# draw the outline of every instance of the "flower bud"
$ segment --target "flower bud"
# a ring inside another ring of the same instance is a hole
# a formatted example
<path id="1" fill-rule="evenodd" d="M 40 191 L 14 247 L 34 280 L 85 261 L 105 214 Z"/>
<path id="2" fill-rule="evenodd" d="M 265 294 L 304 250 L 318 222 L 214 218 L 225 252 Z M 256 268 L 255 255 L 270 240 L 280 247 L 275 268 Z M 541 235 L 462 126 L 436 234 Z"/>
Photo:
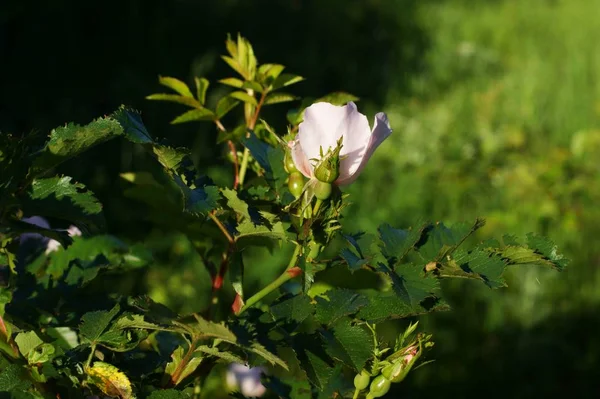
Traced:
<path id="1" fill-rule="evenodd" d="M 360 373 L 355 375 L 354 381 L 354 385 L 356 389 L 361 391 L 365 389 L 369 386 L 370 379 L 370 375 L 367 371 L 363 369 Z"/>
<path id="2" fill-rule="evenodd" d="M 367 396 L 369 398 L 377 398 L 382 397 L 387 394 L 391 386 L 391 381 L 386 378 L 386 377 L 382 375 L 378 375 L 371 383 L 369 393 Z"/>
<path id="3" fill-rule="evenodd" d="M 284 163 L 284 167 L 285 171 L 289 174 L 293 174 L 294 172 L 298 172 L 298 171 L 290 153 L 290 149 L 285 150 Z"/>
<path id="4" fill-rule="evenodd" d="M 343 138 L 340 138 L 335 148 L 330 148 L 324 155 L 321 147 L 321 158 L 317 165 L 315 166 L 314 173 L 315 178 L 321 182 L 328 183 L 334 183 L 340 174 L 339 170 L 340 162 L 340 153 L 342 146 L 342 142 Z"/>
<path id="5" fill-rule="evenodd" d="M 410 370 L 421 354 L 420 346 L 413 345 L 403 350 L 402 356 L 398 358 L 391 364 L 383 368 L 382 373 L 386 378 L 395 383 L 401 382 L 407 375 Z"/>
<path id="6" fill-rule="evenodd" d="M 331 196 L 332 192 L 332 185 L 333 184 L 320 181 L 318 181 L 314 188 L 314 191 L 316 198 L 323 201 L 328 199 Z"/>
<path id="7" fill-rule="evenodd" d="M 290 192 L 296 199 L 299 198 L 302 193 L 304 186 L 304 179 L 301 173 L 297 171 L 290 173 L 288 180 L 288 188 Z"/>

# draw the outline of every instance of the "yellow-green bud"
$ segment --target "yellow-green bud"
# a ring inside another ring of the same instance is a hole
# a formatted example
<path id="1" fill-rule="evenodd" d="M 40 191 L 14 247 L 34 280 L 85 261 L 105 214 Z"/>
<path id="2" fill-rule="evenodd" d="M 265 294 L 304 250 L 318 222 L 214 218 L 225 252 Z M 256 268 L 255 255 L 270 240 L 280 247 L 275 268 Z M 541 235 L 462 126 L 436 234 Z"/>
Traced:
<path id="1" fill-rule="evenodd" d="M 332 185 L 333 184 L 320 181 L 318 181 L 315 186 L 314 189 L 315 197 L 320 200 L 322 201 L 326 200 L 331 196 L 332 192 Z"/>
<path id="2" fill-rule="evenodd" d="M 340 154 L 343 138 L 340 138 L 337 143 L 336 147 L 328 150 L 326 154 L 323 154 L 321 147 L 321 158 L 314 169 L 314 175 L 317 180 L 326 183 L 333 183 L 339 176 Z"/>

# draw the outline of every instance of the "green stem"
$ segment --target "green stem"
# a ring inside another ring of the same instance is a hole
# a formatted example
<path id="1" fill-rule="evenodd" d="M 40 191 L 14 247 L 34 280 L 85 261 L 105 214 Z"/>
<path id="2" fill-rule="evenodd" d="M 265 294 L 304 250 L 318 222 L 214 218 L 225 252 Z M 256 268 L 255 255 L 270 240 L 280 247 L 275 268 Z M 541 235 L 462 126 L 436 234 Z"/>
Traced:
<path id="1" fill-rule="evenodd" d="M 320 208 L 321 204 L 322 206 L 323 201 L 317 198 L 317 199 L 314 206 L 313 211 L 313 216 L 315 216 Z"/>
<path id="2" fill-rule="evenodd" d="M 287 272 L 293 267 L 294 267 L 300 255 L 302 247 L 299 245 L 297 245 L 291 258 L 288 265 L 282 274 L 275 280 L 269 284 L 261 290 L 249 298 L 248 299 L 243 307 L 239 311 L 236 315 L 240 315 L 249 308 L 253 306 L 262 299 L 288 281 L 295 277 L 296 275 L 292 273 Z"/>
<path id="3" fill-rule="evenodd" d="M 86 363 L 86 367 L 84 368 L 88 369 L 90 367 L 93 357 L 94 354 L 96 349 L 96 345 L 95 343 L 91 345 L 91 351 L 88 357 Z"/>
<path id="4" fill-rule="evenodd" d="M 243 154 L 239 172 L 239 187 L 242 187 L 244 182 L 249 160 L 250 151 L 246 148 L 245 147 Z"/>
<path id="5" fill-rule="evenodd" d="M 355 388 L 355 393 L 354 391 L 353 399 L 358 399 L 360 392 L 361 391 L 357 388 Z"/>

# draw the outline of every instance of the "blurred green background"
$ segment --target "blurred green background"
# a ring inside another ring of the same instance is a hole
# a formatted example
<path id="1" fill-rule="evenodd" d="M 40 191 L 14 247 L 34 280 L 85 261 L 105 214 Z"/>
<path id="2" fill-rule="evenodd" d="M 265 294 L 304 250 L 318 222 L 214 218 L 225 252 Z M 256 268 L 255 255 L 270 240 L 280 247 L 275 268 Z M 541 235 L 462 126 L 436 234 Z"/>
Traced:
<path id="1" fill-rule="evenodd" d="M 146 95 L 159 91 L 158 74 L 178 77 L 190 83 L 194 75 L 215 79 L 232 75 L 218 56 L 224 53 L 225 34 L 240 32 L 252 42 L 260 62 L 278 62 L 308 79 L 294 89 L 298 95 L 318 96 L 340 89 L 360 96 L 359 109 L 371 116 L 380 109 L 388 113 L 395 134 L 381 146 L 357 183 L 347 189 L 353 203 L 344 222 L 346 231 L 373 230 L 383 222 L 406 228 L 421 218 L 451 222 L 487 217 L 488 224 L 479 235 L 483 238 L 498 230 L 520 235 L 533 231 L 550 236 L 573 262 L 567 272 L 560 274 L 537 269 L 510 270 L 508 288 L 493 292 L 472 283 L 445 284 L 455 311 L 426 316 L 422 325 L 435 335 L 434 362 L 414 372 L 392 395 L 404 398 L 458 397 L 524 398 L 597 397 L 600 386 L 600 206 L 600 3 L 596 0 L 278 0 L 217 0 L 107 0 L 100 2 L 61 0 L 50 2 L 10 1 L 0 4 L 0 131 L 24 134 L 34 129 L 45 131 L 69 121 L 83 123 L 114 110 L 122 103 L 140 109 L 151 134 L 193 148 L 195 161 L 213 180 L 226 181 L 229 172 L 222 149 L 215 150 L 216 128 L 207 124 L 168 125 L 172 118 L 183 111 L 182 106 L 144 101 Z M 125 197 L 119 173 L 142 169 L 146 161 L 130 143 L 110 142 L 62 168 L 93 189 L 104 204 L 109 230 L 128 238 L 147 241 L 159 254 L 157 265 L 138 278 L 120 281 L 119 291 L 144 292 L 184 313 L 206 306 L 209 279 L 187 239 L 153 224 L 139 207 Z M 246 290 L 253 293 L 282 268 L 282 257 L 259 251 L 252 253 Z M 286 104 L 274 106 L 265 116 L 280 132 L 285 131 Z"/>

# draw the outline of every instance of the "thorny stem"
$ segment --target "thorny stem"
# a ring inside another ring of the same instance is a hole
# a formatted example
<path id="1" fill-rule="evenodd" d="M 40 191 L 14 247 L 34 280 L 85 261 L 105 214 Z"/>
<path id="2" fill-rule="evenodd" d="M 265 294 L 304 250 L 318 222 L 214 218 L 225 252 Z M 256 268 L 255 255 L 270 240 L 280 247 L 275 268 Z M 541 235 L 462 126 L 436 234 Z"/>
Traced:
<path id="1" fill-rule="evenodd" d="M 261 300 L 266 296 L 278 288 L 286 282 L 299 275 L 302 272 L 297 268 L 295 266 L 300 255 L 302 247 L 297 245 L 287 267 L 279 277 L 248 299 L 245 304 L 237 313 L 238 316 Z"/>

